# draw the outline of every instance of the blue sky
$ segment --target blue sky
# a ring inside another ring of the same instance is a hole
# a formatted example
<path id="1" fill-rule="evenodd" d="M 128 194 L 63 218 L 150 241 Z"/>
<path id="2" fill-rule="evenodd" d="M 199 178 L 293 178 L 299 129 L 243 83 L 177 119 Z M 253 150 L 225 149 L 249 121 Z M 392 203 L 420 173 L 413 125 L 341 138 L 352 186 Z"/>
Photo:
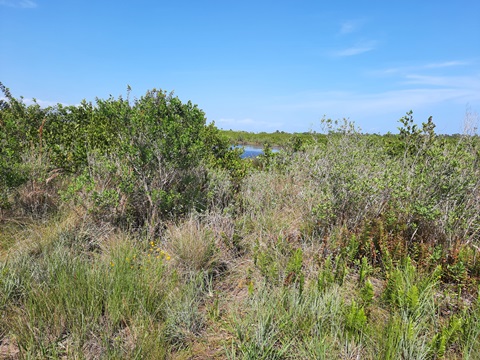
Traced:
<path id="1" fill-rule="evenodd" d="M 190 100 L 204 110 L 208 119 L 221 128 L 252 131 L 321 131 L 320 120 L 323 116 L 334 119 L 348 118 L 365 132 L 397 132 L 398 119 L 411 109 L 418 123 L 432 115 L 440 133 L 462 133 L 465 113 L 480 113 L 480 0 L 367 1 L 257 0 L 231 1 L 227 0 L 165 1 L 0 0 L 0 79 L 15 96 L 24 96 L 26 102 L 35 97 L 40 104 L 78 104 L 82 99 L 91 100 L 126 94 L 127 85 L 132 86 L 132 96 L 139 97 L 152 88 L 173 91 L 183 101 Z"/>

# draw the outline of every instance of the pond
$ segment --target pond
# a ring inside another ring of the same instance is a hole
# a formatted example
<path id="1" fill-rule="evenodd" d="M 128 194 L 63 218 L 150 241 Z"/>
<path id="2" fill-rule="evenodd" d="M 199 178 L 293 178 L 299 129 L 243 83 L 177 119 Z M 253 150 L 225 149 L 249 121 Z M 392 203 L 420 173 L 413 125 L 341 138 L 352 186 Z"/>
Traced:
<path id="1" fill-rule="evenodd" d="M 236 146 L 244 148 L 244 153 L 242 154 L 242 158 L 253 158 L 263 154 L 263 146 L 246 145 L 242 146 Z M 277 152 L 280 150 L 277 148 L 272 148 L 272 152 Z"/>

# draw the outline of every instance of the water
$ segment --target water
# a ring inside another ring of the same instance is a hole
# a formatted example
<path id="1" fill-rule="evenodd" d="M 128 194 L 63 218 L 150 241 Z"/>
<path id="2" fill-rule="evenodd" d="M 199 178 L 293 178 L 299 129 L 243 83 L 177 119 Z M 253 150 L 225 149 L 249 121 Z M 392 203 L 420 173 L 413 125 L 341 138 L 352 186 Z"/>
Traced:
<path id="1" fill-rule="evenodd" d="M 242 154 L 242 158 L 253 158 L 263 154 L 263 147 L 248 146 L 244 146 L 244 153 Z"/>
<path id="2" fill-rule="evenodd" d="M 242 158 L 253 158 L 263 154 L 263 146 L 256 146 L 250 145 L 246 145 L 244 146 L 237 146 L 239 147 L 243 147 L 244 149 L 244 153 L 242 154 Z M 280 149 L 272 148 L 272 152 L 278 152 L 279 150 Z"/>

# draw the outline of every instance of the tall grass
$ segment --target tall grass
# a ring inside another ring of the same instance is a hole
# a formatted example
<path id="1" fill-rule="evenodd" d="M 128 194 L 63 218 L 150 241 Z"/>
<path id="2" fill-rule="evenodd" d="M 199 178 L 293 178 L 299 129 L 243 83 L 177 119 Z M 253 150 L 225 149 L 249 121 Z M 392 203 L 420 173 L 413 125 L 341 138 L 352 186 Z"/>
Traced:
<path id="1" fill-rule="evenodd" d="M 173 334 L 180 332 L 185 324 L 178 320 L 181 311 L 194 314 L 196 309 L 191 307 L 198 303 L 199 291 L 187 296 L 183 310 L 176 310 L 180 303 L 176 297 L 180 294 L 190 294 L 188 289 L 197 286 L 177 282 L 177 277 L 169 270 L 166 257 L 152 256 L 150 252 L 140 249 L 137 241 L 124 235 L 112 234 L 101 246 L 101 251 L 84 253 L 81 246 L 70 246 L 67 238 L 72 235 L 68 229 L 50 240 L 50 244 L 37 253 L 29 253 L 28 249 L 10 258 L 2 264 L 1 293 L 2 316 L 0 326 L 2 336 L 12 336 L 18 346 L 22 357 L 59 357 L 80 354 L 91 358 L 108 357 L 115 353 L 122 357 L 129 357 L 140 350 L 149 352 L 149 348 L 138 348 L 142 342 L 164 350 L 185 340 Z M 157 334 L 157 341 L 145 341 L 145 335 Z M 159 356 L 155 351 L 152 358 Z M 77 243 L 83 239 L 77 238 Z"/>

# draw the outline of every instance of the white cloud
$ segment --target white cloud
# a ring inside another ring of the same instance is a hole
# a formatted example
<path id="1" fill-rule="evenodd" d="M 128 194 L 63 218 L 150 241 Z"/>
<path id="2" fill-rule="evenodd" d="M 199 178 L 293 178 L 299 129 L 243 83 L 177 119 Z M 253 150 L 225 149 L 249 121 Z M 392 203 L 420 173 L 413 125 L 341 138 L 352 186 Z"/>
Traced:
<path id="1" fill-rule="evenodd" d="M 453 102 L 462 106 L 468 103 L 480 103 L 480 91 L 470 88 L 466 89 L 458 88 L 419 88 L 417 89 L 389 90 L 375 93 L 337 92 L 332 91 L 304 94 L 299 94 L 296 99 L 308 99 L 295 101 L 280 107 L 287 111 L 313 110 L 317 113 L 342 116 L 367 116 L 387 114 L 395 111 L 402 113 L 410 109 L 416 109 L 448 102 Z"/>
<path id="2" fill-rule="evenodd" d="M 341 23 L 341 25 L 339 33 L 340 35 L 344 35 L 352 33 L 358 31 L 363 24 L 365 20 L 349 20 Z"/>
<path id="3" fill-rule="evenodd" d="M 426 70 L 440 69 L 471 65 L 473 61 L 451 60 L 453 61 L 435 62 L 425 64 L 409 66 L 403 66 L 377 70 L 370 72 L 375 75 L 385 75 L 402 74 L 406 74 L 419 71 Z"/>
<path id="4" fill-rule="evenodd" d="M 348 21 L 341 24 L 340 34 L 346 34 L 351 33 L 355 31 L 357 27 L 356 23 L 352 21 Z"/>
<path id="5" fill-rule="evenodd" d="M 20 1 L 20 7 L 25 8 L 36 8 L 38 6 L 36 2 L 29 0 L 22 0 L 24 1 Z"/>
<path id="6" fill-rule="evenodd" d="M 0 0 L 0 5 L 11 7 L 20 8 L 36 8 L 38 5 L 35 1 L 31 0 Z"/>
<path id="7" fill-rule="evenodd" d="M 470 63 L 471 62 L 463 61 L 444 61 L 446 62 L 435 63 L 431 63 L 424 66 L 424 68 L 442 68 L 449 67 L 460 66 L 469 65 Z"/>
<path id="8" fill-rule="evenodd" d="M 470 105 L 477 110 L 480 105 L 480 73 L 473 66 L 465 69 L 471 69 L 467 74 L 462 67 L 460 74 L 455 66 L 462 66 L 468 62 L 458 59 L 454 61 L 433 61 L 384 70 L 385 79 L 376 79 L 371 75 L 365 88 L 354 91 L 332 91 L 327 88 L 290 94 L 271 98 L 263 104 L 262 112 L 252 112 L 249 118 L 244 118 L 232 114 L 231 119 L 222 119 L 217 125 L 222 128 L 242 129 L 252 131 L 264 131 L 280 129 L 288 131 L 295 131 L 315 128 L 318 120 L 323 114 L 332 119 L 349 118 L 362 128 L 369 132 L 380 131 L 396 131 L 396 120 L 412 108 L 416 118 L 423 121 L 432 115 L 440 133 L 450 133 L 461 132 L 461 124 L 466 106 Z M 282 122 L 283 126 L 275 124 L 257 122 L 253 119 Z"/>
<path id="9" fill-rule="evenodd" d="M 354 46 L 344 49 L 332 52 L 333 57 L 345 57 L 357 55 L 367 52 L 368 52 L 375 49 L 377 45 L 377 41 L 367 41 L 369 42 L 365 42 L 359 43 Z"/>
<path id="10" fill-rule="evenodd" d="M 480 104 L 480 73 L 472 72 L 467 75 L 457 75 L 453 67 L 469 65 L 471 62 L 455 60 L 456 61 L 435 62 L 404 67 L 392 68 L 374 72 L 370 74 L 391 77 L 395 81 L 389 81 L 385 91 L 367 93 L 325 93 L 314 96 L 320 100 L 307 103 L 300 103 L 296 105 L 315 108 L 318 112 L 327 113 L 342 111 L 342 116 L 353 116 L 368 119 L 387 116 L 394 113 L 401 113 L 410 109 L 443 118 L 443 130 L 449 132 L 456 132 L 453 123 L 459 120 L 456 114 L 460 114 L 462 109 L 469 104 L 477 108 Z"/>
<path id="11" fill-rule="evenodd" d="M 469 90 L 479 92 L 480 95 L 480 75 L 474 76 L 430 76 L 414 74 L 410 74 L 406 75 L 406 79 L 405 84 L 419 85 L 436 86 L 443 86 L 449 88 L 456 88 Z"/>

